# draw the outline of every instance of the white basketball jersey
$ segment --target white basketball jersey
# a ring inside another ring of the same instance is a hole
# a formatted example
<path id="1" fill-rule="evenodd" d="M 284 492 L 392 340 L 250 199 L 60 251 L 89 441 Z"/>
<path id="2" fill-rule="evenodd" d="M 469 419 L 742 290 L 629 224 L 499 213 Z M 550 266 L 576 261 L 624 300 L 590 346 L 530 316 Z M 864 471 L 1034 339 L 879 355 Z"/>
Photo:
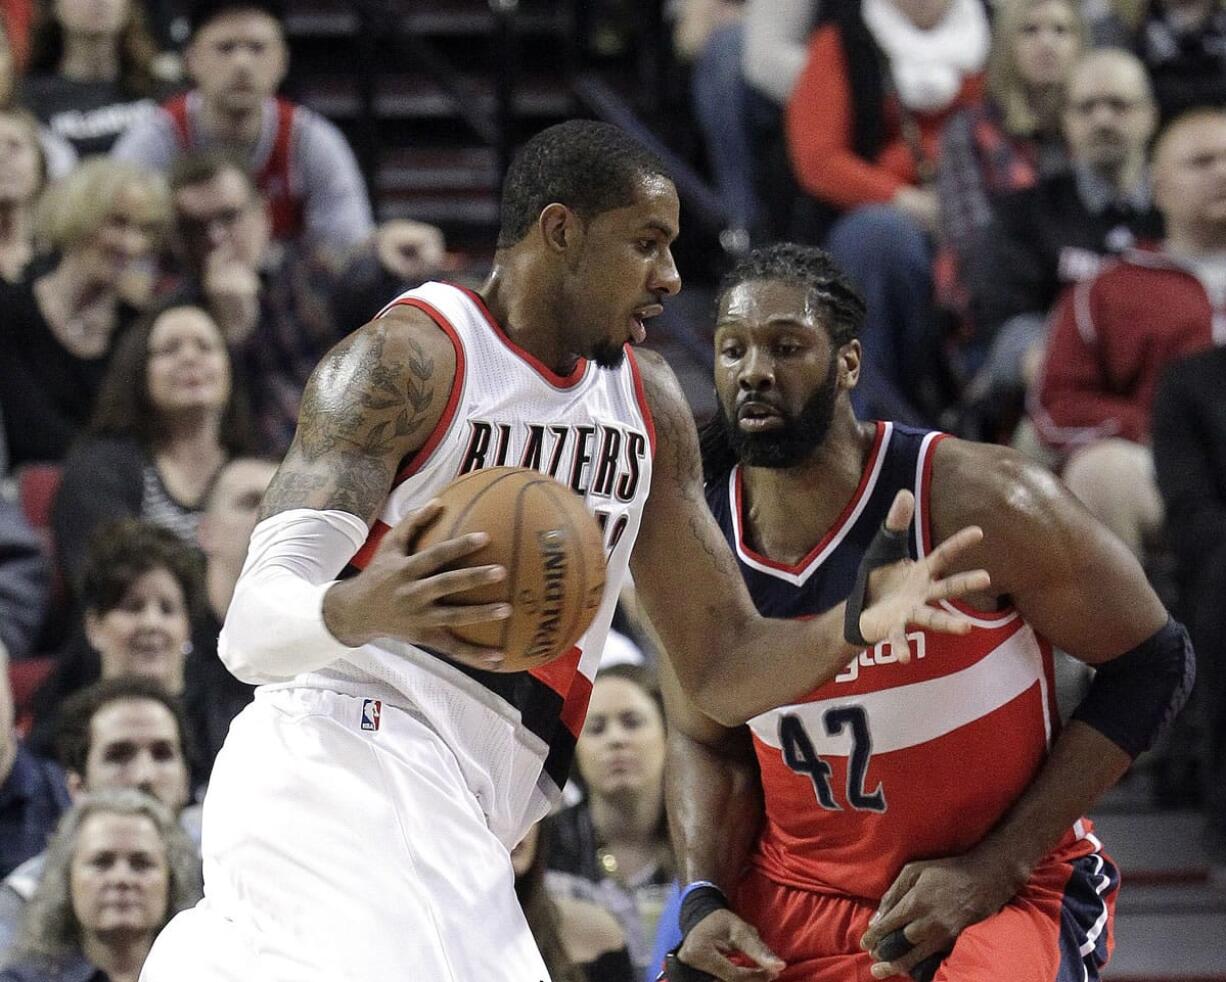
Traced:
<path id="1" fill-rule="evenodd" d="M 567 776 L 596 671 L 649 492 L 655 435 L 630 347 L 620 368 L 608 370 L 582 359 L 567 377 L 558 376 L 510 340 L 475 292 L 433 281 L 404 294 L 387 307 L 406 304 L 425 312 L 450 337 L 456 352 L 456 378 L 443 416 L 418 453 L 404 463 L 369 538 L 350 565 L 362 569 L 385 532 L 463 473 L 499 465 L 524 466 L 549 474 L 581 495 L 604 529 L 607 564 L 605 595 L 593 624 L 572 651 L 543 668 L 523 673 L 493 673 L 473 669 L 411 644 L 382 639 L 292 683 L 384 698 L 419 714 L 451 747 L 494 832 L 510 847 L 556 802 Z"/>

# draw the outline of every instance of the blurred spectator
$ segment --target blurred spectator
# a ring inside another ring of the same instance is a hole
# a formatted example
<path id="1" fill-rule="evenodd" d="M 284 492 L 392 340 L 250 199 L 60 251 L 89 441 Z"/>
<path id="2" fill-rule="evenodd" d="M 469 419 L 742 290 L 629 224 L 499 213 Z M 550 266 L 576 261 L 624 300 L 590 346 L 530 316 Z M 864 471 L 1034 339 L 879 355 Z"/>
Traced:
<path id="1" fill-rule="evenodd" d="M 22 102 L 57 135 L 67 140 L 80 157 L 107 152 L 130 124 L 155 112 L 158 86 L 150 68 L 158 50 L 146 28 L 140 0 L 57 0 L 43 8 L 42 19 L 35 29 L 31 62 L 21 86 Z"/>
<path id="2" fill-rule="evenodd" d="M 1032 186 L 1040 176 L 1064 170 L 1068 162 L 1061 125 L 1068 74 L 1084 45 L 1084 29 L 1075 0 L 1017 0 L 1002 6 L 997 15 L 987 70 L 987 99 L 962 111 L 949 120 L 942 133 L 937 184 L 939 223 L 938 291 L 942 305 L 966 325 L 969 315 L 965 270 L 983 256 L 992 215 L 990 199 L 999 194 Z"/>
<path id="3" fill-rule="evenodd" d="M 1072 68 L 1063 123 L 1073 167 L 1067 172 L 1044 178 L 1031 188 L 998 198 L 983 262 L 975 265 L 976 279 L 971 284 L 974 322 L 994 345 L 979 386 L 1011 393 L 1031 386 L 1041 358 L 1048 313 L 1065 287 L 1097 274 L 1106 259 L 1140 243 L 1153 243 L 1161 238 L 1162 218 L 1154 208 L 1146 159 L 1156 117 L 1145 69 L 1131 54 L 1115 50 L 1090 51 Z"/>
<path id="4" fill-rule="evenodd" d="M 807 42 L 819 15 L 820 0 L 745 0 L 743 71 L 747 83 L 756 91 L 780 106 L 785 106 L 790 98 L 794 85 L 808 58 Z"/>
<path id="5" fill-rule="evenodd" d="M 1156 485 L 1149 439 L 1151 404 L 1160 375 L 1174 359 L 1226 341 L 1226 111 L 1196 110 L 1172 123 L 1157 142 L 1154 153 L 1155 200 L 1166 221 L 1167 238 L 1160 252 L 1135 251 L 1067 294 L 1054 315 L 1054 325 L 1032 411 L 1040 437 L 1065 457 L 1064 479 L 1071 490 L 1140 557 L 1161 525 L 1163 508 Z"/>
<path id="6" fill-rule="evenodd" d="M 192 12 L 192 37 L 185 53 L 186 69 L 197 88 L 166 103 L 154 115 L 133 125 L 115 146 L 114 155 L 164 172 L 186 152 L 213 147 L 230 148 L 246 161 L 269 205 L 273 236 L 281 241 L 304 237 L 340 256 L 367 240 L 374 226 L 363 180 L 352 151 L 336 126 L 311 110 L 275 96 L 288 68 L 288 52 L 277 0 L 200 0 Z"/>
<path id="7" fill-rule="evenodd" d="M 706 152 L 728 220 L 720 240 L 726 250 L 737 255 L 749 250 L 751 233 L 756 228 L 759 210 L 754 182 L 749 115 L 749 92 L 742 72 L 743 31 L 741 0 L 683 0 L 675 28 L 674 45 L 681 59 L 692 63 L 690 82 L 693 106 L 704 135 Z"/>
<path id="8" fill-rule="evenodd" d="M 199 870 L 191 845 L 164 806 L 141 792 L 124 789 L 99 793 L 85 798 L 65 815 L 48 851 L 45 876 L 27 908 L 18 942 L 8 967 L 0 971 L 1 982 L 108 979 L 112 982 L 135 982 L 155 936 L 176 912 L 193 905 L 201 896 Z"/>
<path id="9" fill-rule="evenodd" d="M 271 242 L 271 213 L 243 166 L 225 153 L 207 152 L 181 158 L 170 171 L 177 244 L 186 275 L 177 297 L 208 308 L 220 326 L 230 349 L 238 382 L 250 399 L 260 447 L 278 456 L 287 449 L 296 426 L 299 402 L 306 380 L 322 355 L 359 322 L 344 323 L 335 315 L 333 302 L 340 290 L 360 290 L 363 283 L 379 289 L 379 296 L 364 309 L 376 308 L 409 284 L 415 285 L 437 271 L 443 260 L 443 235 L 433 227 L 405 221 L 385 223 L 339 274 L 327 263 L 292 243 Z M 392 279 L 383 279 L 380 268 Z"/>
<path id="10" fill-rule="evenodd" d="M 864 293 L 870 313 L 861 338 L 868 370 L 857 393 L 863 413 L 910 422 L 931 420 L 947 398 L 940 385 L 941 362 L 932 301 L 932 233 L 936 229 L 938 204 L 934 184 L 940 131 L 953 114 L 980 99 L 989 41 L 987 18 L 980 0 L 864 0 L 863 4 L 835 4 L 830 20 L 813 34 L 807 62 L 792 93 L 787 116 L 789 145 L 797 178 L 805 191 L 843 214 L 829 233 L 828 248 Z"/>
<path id="11" fill-rule="evenodd" d="M 1226 347 L 1220 346 L 1172 364 L 1163 375 L 1153 404 L 1152 443 L 1157 482 L 1165 505 L 1167 538 L 1177 558 L 1181 605 L 1197 651 L 1199 687 L 1205 727 L 1203 784 L 1207 822 L 1206 846 L 1211 864 L 1220 873 L 1226 869 L 1226 614 L 1226 490 Z"/>
<path id="12" fill-rule="evenodd" d="M 66 699 L 58 715 L 57 756 L 66 773 L 69 796 L 75 801 L 86 795 L 114 789 L 135 789 L 153 797 L 177 817 L 180 827 L 194 844 L 200 841 L 200 807 L 190 804 L 189 772 L 187 761 L 187 727 L 180 704 L 153 680 L 127 676 L 96 683 Z M 0 961 L 17 936 L 24 910 L 43 877 L 48 853 L 41 851 L 15 869 L 0 885 Z"/>
<path id="13" fill-rule="evenodd" d="M 1096 44 L 1130 48 L 1139 56 L 1149 71 L 1162 118 L 1166 122 L 1189 108 L 1226 105 L 1226 10 L 1220 0 L 1140 0 L 1126 4 L 1116 4 L 1114 9 L 1095 19 L 1091 26 Z"/>
<path id="14" fill-rule="evenodd" d="M 79 586 L 83 618 L 82 633 L 70 640 L 54 671 L 35 696 L 35 725 L 28 738 L 33 748 L 51 750 L 59 707 L 68 695 L 100 679 L 134 675 L 159 681 L 172 695 L 182 696 L 185 686 L 185 662 L 191 648 L 191 623 L 201 603 L 201 565 L 199 553 L 169 530 L 130 518 L 100 529 L 90 545 Z"/>
<path id="15" fill-rule="evenodd" d="M 52 518 L 58 560 L 69 584 L 77 583 L 92 535 L 100 525 L 124 517 L 138 518 L 173 531 L 187 543 L 195 544 L 197 527 L 209 489 L 228 457 L 246 451 L 249 427 L 244 403 L 231 384 L 230 360 L 220 330 L 208 313 L 198 307 L 174 306 L 145 316 L 118 344 L 99 395 L 89 435 L 74 446 L 65 463 Z"/>
<path id="16" fill-rule="evenodd" d="M 594 685 L 586 721 L 576 749 L 576 763 L 587 792 L 587 799 L 558 813 L 552 820 L 548 861 L 551 869 L 571 875 L 550 880 L 570 895 L 601 905 L 617 918 L 626 937 L 636 972 L 641 976 L 647 968 L 659 916 L 673 876 L 674 865 L 668 835 L 663 795 L 665 736 L 662 703 L 654 678 L 640 666 L 616 665 L 600 671 Z"/>
<path id="17" fill-rule="evenodd" d="M 37 129 L 47 176 L 57 179 L 66 175 L 77 163 L 77 155 L 70 143 L 39 124 Z M 14 99 L 16 87 L 16 68 L 4 22 L 4 18 L 0 16 L 0 110 L 11 111 L 19 108 Z"/>
<path id="18" fill-rule="evenodd" d="M 0 108 L 0 279 L 12 282 L 19 281 L 33 257 L 34 223 L 34 205 L 46 182 L 46 169 L 36 121 L 22 110 Z"/>
<path id="19" fill-rule="evenodd" d="M 100 158 L 87 162 L 42 196 L 36 216 L 36 235 L 53 254 L 45 261 L 35 261 L 17 284 L 0 283 L 0 397 L 11 463 L 60 460 L 90 417 L 117 335 L 139 315 L 135 303 L 144 301 L 151 284 L 150 258 L 169 220 L 169 198 L 162 179 L 125 164 Z"/>
<path id="20" fill-rule="evenodd" d="M 206 558 L 204 610 L 193 636 L 193 653 L 187 664 L 186 696 L 189 701 L 189 713 L 197 725 L 193 736 L 200 750 L 203 772 L 199 776 L 206 779 L 212 762 L 223 743 L 231 721 L 251 699 L 255 687 L 237 680 L 217 657 L 218 636 L 246 557 L 249 539 L 256 524 L 261 500 L 276 469 L 276 463 L 258 458 L 238 457 L 224 465 L 210 489 L 199 527 L 199 541 Z"/>
<path id="21" fill-rule="evenodd" d="M 758 237 L 802 237 L 813 234 L 814 211 L 820 211 L 798 187 L 789 158 L 782 114 L 808 55 L 808 41 L 823 5 L 818 0 L 745 0 L 743 17 L 742 70 L 744 85 L 742 94 L 753 153 L 751 159 L 755 194 L 758 204 Z"/>
<path id="22" fill-rule="evenodd" d="M 30 526 L 19 504 L 0 496 L 0 644 L 13 659 L 20 659 L 32 653 L 49 602 L 50 580 L 48 564 L 40 538 Z"/>
<path id="23" fill-rule="evenodd" d="M 553 982 L 637 982 L 621 928 L 611 914 L 595 904 L 563 895 L 555 899 L 547 889 L 546 854 L 547 835 L 541 835 L 542 824 L 538 823 L 512 851 L 511 860 L 515 875 L 516 894 Z"/>
<path id="24" fill-rule="evenodd" d="M 57 768 L 33 755 L 19 740 L 14 725 L 14 708 L 8 673 L 8 655 L 0 642 L 0 877 L 7 876 L 20 865 L 43 850 L 59 816 L 68 807 L 69 801 L 63 778 Z"/>

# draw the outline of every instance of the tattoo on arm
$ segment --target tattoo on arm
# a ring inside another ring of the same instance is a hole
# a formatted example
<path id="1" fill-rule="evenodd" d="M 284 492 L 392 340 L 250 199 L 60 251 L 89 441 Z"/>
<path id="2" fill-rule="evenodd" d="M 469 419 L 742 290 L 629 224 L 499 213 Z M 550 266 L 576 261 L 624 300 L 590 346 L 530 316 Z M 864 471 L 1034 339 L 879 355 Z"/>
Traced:
<path id="1" fill-rule="evenodd" d="M 401 458 L 416 446 L 415 440 L 428 428 L 435 396 L 435 363 L 416 339 L 406 336 L 407 354 L 400 358 L 389 353 L 384 329 L 358 332 L 341 343 L 316 369 L 304 393 L 297 432 L 291 448 L 264 497 L 259 518 L 301 506 L 345 510 L 369 521 L 387 494 Z"/>

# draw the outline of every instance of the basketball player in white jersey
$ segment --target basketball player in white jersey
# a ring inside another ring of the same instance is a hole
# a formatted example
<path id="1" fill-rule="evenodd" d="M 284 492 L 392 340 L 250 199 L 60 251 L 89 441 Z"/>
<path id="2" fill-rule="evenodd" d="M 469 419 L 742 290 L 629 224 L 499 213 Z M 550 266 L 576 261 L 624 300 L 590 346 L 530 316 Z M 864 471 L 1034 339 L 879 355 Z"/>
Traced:
<path id="1" fill-rule="evenodd" d="M 515 899 L 509 850 L 559 797 L 621 582 L 629 565 L 682 683 L 703 711 L 730 726 L 811 689 L 841 671 L 856 650 L 843 640 L 843 609 L 807 622 L 769 621 L 757 615 L 726 545 L 705 507 L 695 426 L 677 382 L 660 358 L 628 348 L 681 283 L 669 248 L 678 231 L 679 199 L 660 162 L 613 126 L 573 121 L 546 130 L 524 146 L 507 175 L 495 268 L 480 294 L 434 282 L 407 293 L 326 356 L 307 387 L 293 444 L 266 496 L 218 649 L 232 673 L 262 688 L 233 725 L 216 763 L 204 809 L 205 900 L 173 921 L 156 943 L 141 977 L 148 982 L 243 979 L 459 982 L 542 982 L 549 977 Z M 507 616 L 502 605 L 453 606 L 450 595 L 505 577 L 503 568 L 441 569 L 474 552 L 485 540 L 474 534 L 413 553 L 414 536 L 438 514 L 432 498 L 460 473 L 505 463 L 542 469 L 579 492 L 605 528 L 609 583 L 595 623 L 570 654 L 533 673 L 495 673 L 500 653 L 458 642 L 448 627 Z M 942 570 L 980 535 L 968 529 L 924 559 L 878 570 L 858 628 L 868 639 L 902 638 L 908 623 L 962 633 L 968 625 L 926 602 L 984 587 L 982 571 L 942 580 Z M 901 529 L 911 517 L 904 503 L 891 520 Z"/>

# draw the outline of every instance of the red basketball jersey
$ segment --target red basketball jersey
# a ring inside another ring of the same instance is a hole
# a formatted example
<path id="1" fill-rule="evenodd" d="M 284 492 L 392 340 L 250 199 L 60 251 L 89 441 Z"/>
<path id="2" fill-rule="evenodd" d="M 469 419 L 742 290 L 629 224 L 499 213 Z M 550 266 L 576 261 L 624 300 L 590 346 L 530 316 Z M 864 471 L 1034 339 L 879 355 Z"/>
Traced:
<path id="1" fill-rule="evenodd" d="M 1029 785 L 1043 763 L 1058 727 L 1050 645 L 1012 608 L 989 614 L 958 606 L 975 624 L 969 635 L 955 636 L 919 631 L 910 634 L 911 662 L 902 665 L 886 643 L 861 652 L 838 677 L 797 702 L 768 711 L 749 721 L 765 793 L 766 821 L 752 861 L 770 877 L 792 886 L 877 900 L 908 861 L 961 854 L 982 840 Z M 918 505 L 911 553 L 922 557 L 932 546 L 928 520 L 932 453 L 943 435 L 882 423 L 856 496 L 836 525 L 800 565 L 789 568 L 757 554 L 743 541 L 738 471 L 734 471 L 711 505 L 727 532 L 759 608 L 775 616 L 813 616 L 849 594 L 859 560 L 900 487 L 913 488 Z M 1093 850 L 1088 820 L 1071 827 L 1058 849 L 1070 857 Z"/>

